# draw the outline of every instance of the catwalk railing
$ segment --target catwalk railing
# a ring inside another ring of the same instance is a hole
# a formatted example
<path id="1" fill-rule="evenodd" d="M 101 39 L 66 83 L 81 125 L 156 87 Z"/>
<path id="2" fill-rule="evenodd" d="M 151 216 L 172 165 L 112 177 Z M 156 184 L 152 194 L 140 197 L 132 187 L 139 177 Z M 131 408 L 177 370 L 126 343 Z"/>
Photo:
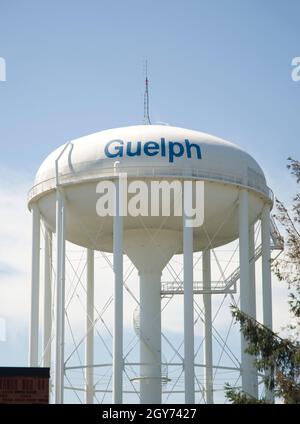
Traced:
<path id="1" fill-rule="evenodd" d="M 225 280 L 221 281 L 212 281 L 210 290 L 204 289 L 202 281 L 194 281 L 194 294 L 225 294 L 236 293 L 236 284 L 240 277 L 240 267 L 238 266 Z M 161 292 L 162 296 L 177 294 L 184 294 L 184 287 L 183 281 L 165 281 L 161 283 Z M 273 219 L 271 219 L 271 249 L 274 250 L 282 251 L 284 247 L 283 239 L 279 232 Z M 250 258 L 250 262 L 258 260 L 262 254 L 262 245 L 259 245 L 255 250 L 254 256 Z"/>

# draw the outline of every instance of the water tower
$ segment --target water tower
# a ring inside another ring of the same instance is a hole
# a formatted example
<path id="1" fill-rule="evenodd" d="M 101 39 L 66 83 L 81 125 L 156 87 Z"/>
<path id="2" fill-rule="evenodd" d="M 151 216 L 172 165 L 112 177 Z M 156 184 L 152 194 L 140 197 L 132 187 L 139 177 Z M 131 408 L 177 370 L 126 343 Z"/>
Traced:
<path id="1" fill-rule="evenodd" d="M 140 306 L 135 322 L 139 335 L 139 374 L 136 378 L 141 403 L 160 403 L 164 378 L 161 342 L 161 293 L 180 293 L 183 297 L 184 349 L 183 362 L 185 403 L 195 403 L 194 322 L 194 295 L 199 293 L 203 296 L 205 341 L 204 354 L 206 403 L 213 403 L 212 297 L 214 289 L 211 279 L 211 250 L 239 239 L 239 268 L 221 289 L 225 292 L 240 280 L 240 309 L 256 318 L 254 264 L 259 255 L 262 259 L 263 301 L 263 324 L 272 329 L 272 298 L 270 265 L 272 241 L 276 240 L 276 232 L 270 217 L 273 201 L 272 192 L 268 187 L 262 169 L 250 155 L 235 145 L 222 139 L 196 131 L 164 125 L 139 125 L 103 131 L 71 141 L 49 155 L 38 170 L 29 198 L 29 208 L 32 214 L 32 268 L 30 346 L 30 366 L 38 366 L 39 330 L 40 240 L 41 220 L 45 227 L 44 272 L 45 284 L 44 319 L 44 364 L 50 365 L 49 339 L 55 333 L 55 403 L 62 403 L 64 390 L 65 274 L 65 248 L 66 240 L 87 249 L 87 323 L 86 352 L 86 402 L 93 402 L 93 327 L 94 251 L 112 252 L 114 274 L 113 297 L 112 403 L 122 403 L 124 366 L 123 350 L 123 258 L 126 254 L 138 270 Z M 183 202 L 190 202 L 195 182 L 202 181 L 204 189 L 204 222 L 198 227 L 186 226 L 187 216 L 173 216 L 168 219 L 160 212 L 154 216 L 121 216 L 124 205 L 120 203 L 121 175 L 125 175 L 129 182 L 142 180 L 148 188 L 151 182 L 192 181 L 192 190 L 183 189 Z M 257 396 L 257 377 L 252 357 L 244 353 L 246 343 L 241 335 L 241 374 L 243 391 Z M 100 216 L 96 211 L 98 183 L 105 180 L 115 183 L 114 216 Z M 175 253 L 183 256 L 183 278 L 181 282 L 164 284 L 161 279 L 162 272 Z M 193 270 L 193 256 L 194 252 L 202 252 L 202 280 L 196 283 Z M 55 270 L 55 329 L 52 325 L 51 304 L 51 267 Z M 254 248 L 254 225 L 261 220 L 261 244 L 258 250 Z M 56 262 L 52 258 L 52 236 L 56 233 Z"/>

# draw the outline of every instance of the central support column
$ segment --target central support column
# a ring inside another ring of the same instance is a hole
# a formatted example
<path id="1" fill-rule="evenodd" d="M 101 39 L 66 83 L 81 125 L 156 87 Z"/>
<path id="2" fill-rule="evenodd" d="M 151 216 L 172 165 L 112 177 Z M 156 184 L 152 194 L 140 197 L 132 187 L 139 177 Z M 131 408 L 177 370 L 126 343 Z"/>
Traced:
<path id="1" fill-rule="evenodd" d="M 140 370 L 140 391 L 141 403 L 146 404 L 161 404 L 161 272 L 152 272 L 148 270 L 140 270 L 139 274 L 140 280 Z"/>
<path id="2" fill-rule="evenodd" d="M 144 230 L 136 230 L 127 230 L 124 237 L 125 251 L 128 256 L 138 270 L 140 281 L 140 306 L 138 316 L 134 316 L 134 322 L 135 328 L 140 340 L 140 374 L 137 379 L 140 383 L 140 400 L 141 404 L 159 404 L 162 400 L 162 383 L 161 360 L 161 275 L 164 268 L 176 251 L 178 251 L 180 244 L 180 233 L 174 231 L 161 229 L 158 237 L 158 232 L 150 229 Z"/>

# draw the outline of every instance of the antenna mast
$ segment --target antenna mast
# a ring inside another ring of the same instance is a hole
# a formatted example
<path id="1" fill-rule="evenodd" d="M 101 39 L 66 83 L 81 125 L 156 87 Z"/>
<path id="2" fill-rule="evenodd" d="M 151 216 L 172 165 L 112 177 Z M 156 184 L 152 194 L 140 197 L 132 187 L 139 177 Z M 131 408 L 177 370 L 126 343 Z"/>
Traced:
<path id="1" fill-rule="evenodd" d="M 144 124 L 147 125 L 151 125 L 151 123 L 149 113 L 149 85 L 147 69 L 147 62 L 146 60 L 146 65 L 145 74 L 146 78 L 145 79 L 145 84 L 144 103 Z"/>

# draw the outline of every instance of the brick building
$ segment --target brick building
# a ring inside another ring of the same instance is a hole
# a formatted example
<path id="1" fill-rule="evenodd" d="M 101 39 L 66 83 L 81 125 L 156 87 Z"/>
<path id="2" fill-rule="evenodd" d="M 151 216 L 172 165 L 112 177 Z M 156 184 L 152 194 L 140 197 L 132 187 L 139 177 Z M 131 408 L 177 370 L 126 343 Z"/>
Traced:
<path id="1" fill-rule="evenodd" d="M 0 404 L 49 404 L 49 380 L 50 372 L 49 368 L 37 368 L 15 367 L 0 367 Z"/>

